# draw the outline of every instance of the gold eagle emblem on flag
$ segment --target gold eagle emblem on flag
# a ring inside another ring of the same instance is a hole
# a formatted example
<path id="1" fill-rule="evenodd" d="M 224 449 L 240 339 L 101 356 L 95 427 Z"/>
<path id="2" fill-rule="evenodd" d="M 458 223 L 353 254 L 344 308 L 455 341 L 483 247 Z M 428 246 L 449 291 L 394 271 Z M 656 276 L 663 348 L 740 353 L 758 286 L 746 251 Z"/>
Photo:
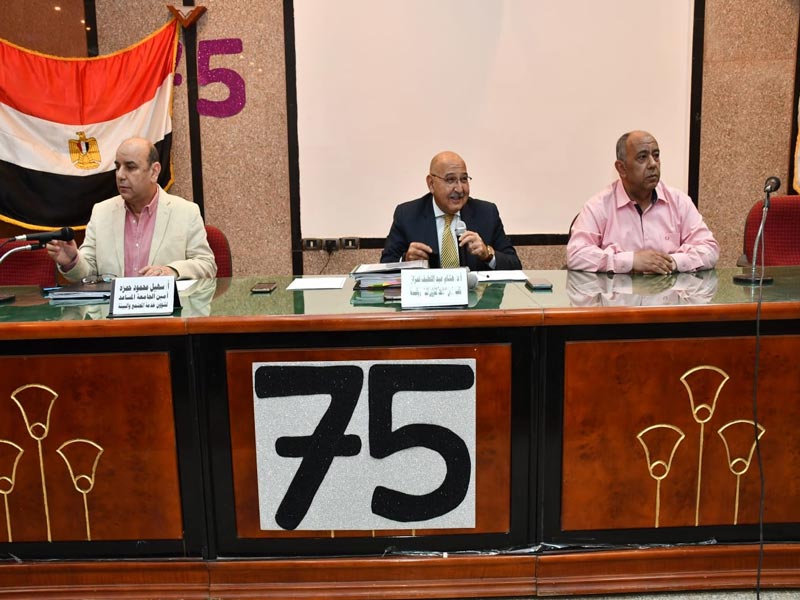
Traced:
<path id="1" fill-rule="evenodd" d="M 73 165 L 80 169 L 89 170 L 99 168 L 101 161 L 101 156 L 96 138 L 86 138 L 85 131 L 76 132 L 78 139 L 71 139 L 68 141 L 70 156 Z"/>

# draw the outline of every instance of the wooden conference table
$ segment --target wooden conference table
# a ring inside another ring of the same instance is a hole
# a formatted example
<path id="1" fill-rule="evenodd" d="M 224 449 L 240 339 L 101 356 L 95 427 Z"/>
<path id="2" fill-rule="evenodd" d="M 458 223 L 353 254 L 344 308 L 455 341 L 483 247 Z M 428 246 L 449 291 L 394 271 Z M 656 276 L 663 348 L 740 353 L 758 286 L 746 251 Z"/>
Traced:
<path id="1" fill-rule="evenodd" d="M 107 306 L 50 306 L 36 288 L 11 288 L 17 299 L 0 309 L 0 597 L 25 596 L 161 598 L 400 598 L 541 595 L 754 587 L 759 557 L 759 516 L 763 511 L 763 586 L 800 588 L 800 368 L 800 268 L 771 268 L 775 282 L 762 291 L 732 284 L 735 268 L 663 278 L 530 270 L 554 283 L 552 292 L 531 292 L 519 283 L 479 284 L 465 309 L 410 311 L 352 291 L 352 280 L 337 290 L 286 291 L 288 276 L 271 295 L 250 295 L 249 288 L 264 277 L 201 281 L 182 294 L 183 310 L 170 318 L 106 320 Z"/>

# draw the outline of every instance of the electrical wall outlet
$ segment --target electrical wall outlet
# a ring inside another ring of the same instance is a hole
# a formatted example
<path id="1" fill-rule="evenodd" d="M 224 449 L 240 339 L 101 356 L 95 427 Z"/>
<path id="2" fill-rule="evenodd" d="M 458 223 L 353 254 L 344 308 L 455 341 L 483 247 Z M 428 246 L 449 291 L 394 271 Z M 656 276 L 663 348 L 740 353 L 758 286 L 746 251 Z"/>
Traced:
<path id="1" fill-rule="evenodd" d="M 339 249 L 339 240 L 334 238 L 329 239 L 323 239 L 323 249 L 330 254 L 335 251 Z"/>
<path id="2" fill-rule="evenodd" d="M 323 240 L 319 238 L 302 238 L 302 247 L 304 251 L 314 251 L 323 249 Z"/>
<path id="3" fill-rule="evenodd" d="M 359 248 L 359 238 L 355 237 L 343 237 L 339 239 L 339 248 L 346 250 L 354 250 Z"/>

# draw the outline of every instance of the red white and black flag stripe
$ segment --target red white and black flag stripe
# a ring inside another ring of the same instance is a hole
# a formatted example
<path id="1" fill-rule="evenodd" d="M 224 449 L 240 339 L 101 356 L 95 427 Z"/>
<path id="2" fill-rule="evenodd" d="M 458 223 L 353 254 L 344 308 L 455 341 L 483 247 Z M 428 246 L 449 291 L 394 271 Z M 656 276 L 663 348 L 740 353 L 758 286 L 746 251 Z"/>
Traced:
<path id="1" fill-rule="evenodd" d="M 0 39 L 0 219 L 30 228 L 46 228 L 83 225 L 88 221 L 93 204 L 117 194 L 114 176 L 116 149 L 123 140 L 135 136 L 147 138 L 157 145 L 162 166 L 159 182 L 165 188 L 171 185 L 172 93 L 179 28 L 177 20 L 173 19 L 141 42 L 113 54 L 90 58 L 60 58 L 29 51 Z"/>

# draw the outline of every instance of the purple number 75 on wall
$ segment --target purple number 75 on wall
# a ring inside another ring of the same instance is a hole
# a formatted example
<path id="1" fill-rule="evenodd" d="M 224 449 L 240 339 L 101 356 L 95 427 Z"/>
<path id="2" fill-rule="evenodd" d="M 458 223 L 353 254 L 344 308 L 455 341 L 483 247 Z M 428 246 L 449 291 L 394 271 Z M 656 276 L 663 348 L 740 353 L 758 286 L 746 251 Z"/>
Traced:
<path id="1" fill-rule="evenodd" d="M 203 40 L 199 42 L 198 47 L 197 65 L 198 69 L 198 82 L 201 87 L 214 83 L 220 83 L 226 86 L 229 91 L 228 98 L 221 100 L 197 99 L 197 110 L 200 115 L 221 118 L 234 116 L 242 111 L 246 102 L 246 88 L 244 79 L 235 70 L 223 67 L 211 68 L 211 56 L 222 55 L 240 54 L 243 50 L 242 40 L 238 38 L 225 38 L 213 40 Z M 182 44 L 179 44 L 176 63 L 180 61 L 182 54 Z M 183 81 L 177 73 L 174 81 L 177 87 Z"/>

